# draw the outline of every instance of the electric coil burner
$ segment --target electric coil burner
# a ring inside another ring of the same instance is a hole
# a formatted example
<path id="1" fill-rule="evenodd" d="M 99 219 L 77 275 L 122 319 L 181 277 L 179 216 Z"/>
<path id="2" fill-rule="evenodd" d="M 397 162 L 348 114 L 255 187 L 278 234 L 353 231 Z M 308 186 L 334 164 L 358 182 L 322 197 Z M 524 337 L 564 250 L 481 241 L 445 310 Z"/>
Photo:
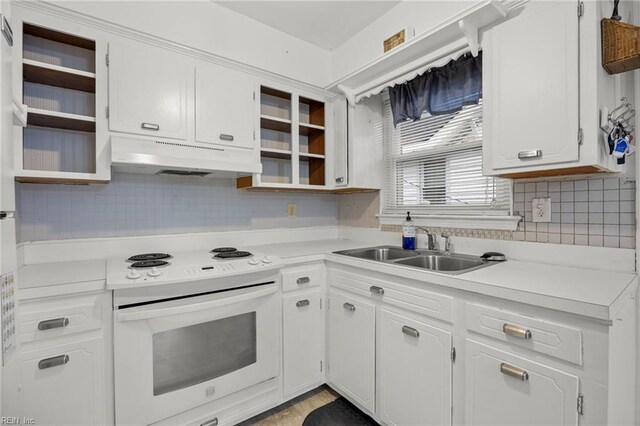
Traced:
<path id="1" fill-rule="evenodd" d="M 220 248 L 215 248 L 210 252 L 214 253 L 223 253 L 236 252 L 237 250 L 236 248 L 232 247 L 218 247 Z"/>
<path id="2" fill-rule="evenodd" d="M 127 261 L 132 262 L 137 262 L 152 261 L 166 259 L 171 258 L 171 255 L 164 253 L 146 253 L 132 256 L 127 259 Z M 159 265 L 154 265 L 157 266 Z"/>
<path id="3" fill-rule="evenodd" d="M 252 253 L 245 251 L 234 251 L 230 252 L 220 252 L 218 253 L 213 257 L 221 259 L 225 259 L 242 258 L 252 256 Z"/>
<path id="4" fill-rule="evenodd" d="M 146 268 L 152 268 L 162 266 L 169 265 L 169 262 L 161 260 L 143 260 L 145 261 L 141 261 L 133 262 L 130 266 L 130 267 L 135 269 Z"/>

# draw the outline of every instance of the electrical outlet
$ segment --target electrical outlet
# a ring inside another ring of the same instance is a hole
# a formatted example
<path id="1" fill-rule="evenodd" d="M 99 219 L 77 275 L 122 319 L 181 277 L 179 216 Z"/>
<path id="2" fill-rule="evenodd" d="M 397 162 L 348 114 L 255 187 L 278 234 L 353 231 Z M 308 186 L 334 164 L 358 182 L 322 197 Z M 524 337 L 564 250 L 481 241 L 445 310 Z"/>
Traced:
<path id="1" fill-rule="evenodd" d="M 290 219 L 296 218 L 297 216 L 297 205 L 294 203 L 290 203 L 288 204 L 287 213 L 287 217 Z"/>
<path id="2" fill-rule="evenodd" d="M 537 199 L 532 199 L 532 218 L 533 222 L 551 222 L 551 198 L 541 198 Z"/>

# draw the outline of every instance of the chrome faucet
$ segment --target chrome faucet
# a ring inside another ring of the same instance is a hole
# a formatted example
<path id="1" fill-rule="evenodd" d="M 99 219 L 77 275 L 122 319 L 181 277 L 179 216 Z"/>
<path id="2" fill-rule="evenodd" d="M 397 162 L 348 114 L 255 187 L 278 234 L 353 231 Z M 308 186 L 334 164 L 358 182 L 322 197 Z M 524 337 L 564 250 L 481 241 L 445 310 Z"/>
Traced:
<path id="1" fill-rule="evenodd" d="M 426 228 L 422 227 L 417 227 L 422 230 L 426 233 L 427 237 L 427 248 L 429 251 L 433 251 L 437 250 L 437 243 L 436 236 L 432 233 Z"/>
<path id="2" fill-rule="evenodd" d="M 441 237 L 444 238 L 445 242 L 444 247 L 444 252 L 447 256 L 448 255 L 452 254 L 452 250 L 451 245 L 450 236 L 446 234 L 441 234 Z"/>

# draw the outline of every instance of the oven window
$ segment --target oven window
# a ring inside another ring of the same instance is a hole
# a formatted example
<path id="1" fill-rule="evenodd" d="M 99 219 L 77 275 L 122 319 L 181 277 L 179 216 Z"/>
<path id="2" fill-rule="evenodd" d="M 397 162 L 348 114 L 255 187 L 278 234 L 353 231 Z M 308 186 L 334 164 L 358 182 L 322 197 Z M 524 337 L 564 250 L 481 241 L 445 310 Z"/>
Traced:
<path id="1" fill-rule="evenodd" d="M 153 339 L 153 368 L 154 396 L 160 395 L 210 380 L 233 372 L 255 363 L 257 358 L 256 323 L 256 312 L 248 313 L 154 334 Z"/>

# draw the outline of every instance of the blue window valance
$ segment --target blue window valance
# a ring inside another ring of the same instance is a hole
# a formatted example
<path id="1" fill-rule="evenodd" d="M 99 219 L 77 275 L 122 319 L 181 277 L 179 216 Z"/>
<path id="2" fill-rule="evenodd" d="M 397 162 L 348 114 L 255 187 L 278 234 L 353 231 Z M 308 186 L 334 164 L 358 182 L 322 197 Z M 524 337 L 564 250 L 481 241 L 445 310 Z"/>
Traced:
<path id="1" fill-rule="evenodd" d="M 424 73 L 405 83 L 393 86 L 389 90 L 394 126 L 404 121 L 418 121 L 424 112 L 434 115 L 450 114 L 459 110 L 466 105 L 477 104 L 482 96 L 482 51 L 477 57 L 467 54 L 440 67 L 431 69 Z"/>

